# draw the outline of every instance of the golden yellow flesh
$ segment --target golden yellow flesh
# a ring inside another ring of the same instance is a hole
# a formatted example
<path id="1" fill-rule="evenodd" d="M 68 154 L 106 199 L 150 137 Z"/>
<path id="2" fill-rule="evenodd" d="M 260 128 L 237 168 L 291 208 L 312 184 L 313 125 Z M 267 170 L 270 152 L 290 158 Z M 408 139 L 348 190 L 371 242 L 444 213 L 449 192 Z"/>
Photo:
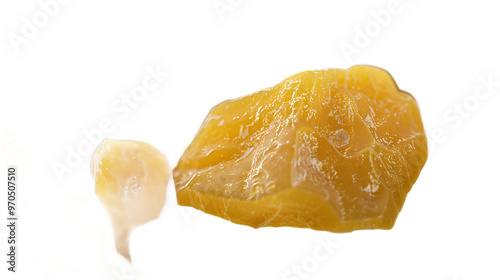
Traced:
<path id="1" fill-rule="evenodd" d="M 171 174 L 165 156 L 159 151 L 147 143 L 135 141 L 125 141 L 105 139 L 96 149 L 91 160 L 91 170 L 95 183 L 95 191 L 101 202 L 109 213 L 113 227 L 117 251 L 126 258 L 130 260 L 129 245 L 129 235 L 134 228 L 157 218 L 164 204 L 166 186 Z"/>
<path id="2" fill-rule="evenodd" d="M 359 229 L 392 228 L 408 193 L 416 180 L 427 159 L 427 143 L 417 103 L 411 95 L 399 89 L 387 71 L 371 66 L 356 66 L 347 70 L 337 69 L 304 72 L 291 76 L 276 86 L 237 99 L 224 102 L 214 107 L 207 116 L 195 138 L 183 154 L 174 172 L 178 204 L 196 208 L 239 224 L 255 227 L 270 226 L 283 226 L 304 227 L 335 232 L 346 232 Z"/>

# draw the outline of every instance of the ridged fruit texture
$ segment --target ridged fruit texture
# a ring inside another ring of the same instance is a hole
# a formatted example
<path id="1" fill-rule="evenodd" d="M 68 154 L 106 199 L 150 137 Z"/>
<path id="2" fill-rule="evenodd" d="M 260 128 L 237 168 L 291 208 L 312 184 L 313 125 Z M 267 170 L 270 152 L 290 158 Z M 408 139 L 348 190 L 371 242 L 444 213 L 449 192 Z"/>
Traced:
<path id="1" fill-rule="evenodd" d="M 347 232 L 360 229 L 388 229 L 392 228 L 410 190 L 427 160 L 427 143 L 417 103 L 413 96 L 399 89 L 390 74 L 384 70 L 370 66 L 356 66 L 347 70 L 335 69 L 303 72 L 292 76 L 275 86 L 237 99 L 226 101 L 212 108 L 194 139 L 182 156 L 173 172 L 179 205 L 190 206 L 239 224 L 249 225 L 256 228 L 266 226 L 283 226 L 302 227 L 335 232 Z"/>

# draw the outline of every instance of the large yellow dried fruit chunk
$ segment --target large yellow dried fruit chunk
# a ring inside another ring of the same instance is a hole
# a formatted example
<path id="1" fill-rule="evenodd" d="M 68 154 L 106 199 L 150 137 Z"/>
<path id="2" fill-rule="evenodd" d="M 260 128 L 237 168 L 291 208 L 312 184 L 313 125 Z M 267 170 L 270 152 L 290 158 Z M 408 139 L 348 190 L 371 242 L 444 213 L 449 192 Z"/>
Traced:
<path id="1" fill-rule="evenodd" d="M 220 103 L 211 110 L 193 141 L 183 154 L 174 172 L 178 203 L 196 208 L 239 224 L 255 227 L 270 226 L 283 226 L 304 227 L 335 232 L 346 232 L 359 229 L 392 228 L 408 193 L 416 180 L 427 158 L 427 143 L 417 103 L 411 95 L 399 89 L 388 72 L 372 66 L 356 66 L 347 70 L 335 69 L 303 72 L 292 76 L 275 86 L 241 98 Z"/>
<path id="2" fill-rule="evenodd" d="M 171 174 L 165 156 L 159 151 L 147 143 L 136 141 L 128 141 L 105 139 L 96 149 L 91 160 L 91 172 L 95 182 L 95 191 L 101 202 L 108 212 L 112 223 L 117 251 L 130 261 L 129 242 L 129 237 L 132 230 L 138 226 L 155 219 L 158 217 L 164 204 L 166 187 Z"/>

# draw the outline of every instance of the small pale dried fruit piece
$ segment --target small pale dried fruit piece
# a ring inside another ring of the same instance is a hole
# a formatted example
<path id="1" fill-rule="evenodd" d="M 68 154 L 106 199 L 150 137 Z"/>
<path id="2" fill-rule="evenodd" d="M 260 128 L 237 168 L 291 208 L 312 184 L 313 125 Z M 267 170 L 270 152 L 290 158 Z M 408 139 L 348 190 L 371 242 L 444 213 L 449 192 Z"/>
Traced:
<path id="1" fill-rule="evenodd" d="M 417 103 L 409 93 L 399 90 L 389 73 L 382 69 L 370 66 L 356 66 L 347 70 L 337 69 L 304 72 L 291 76 L 276 86 L 237 99 L 224 102 L 214 107 L 207 116 L 195 138 L 185 151 L 173 172 L 179 205 L 191 206 L 233 222 L 258 228 L 264 226 L 283 226 L 304 227 L 335 232 L 345 232 L 361 229 L 392 228 L 408 193 L 416 180 L 427 159 L 427 143 Z"/>
<path id="2" fill-rule="evenodd" d="M 95 183 L 95 191 L 101 202 L 108 212 L 113 226 L 116 249 L 122 255 L 130 261 L 129 242 L 129 237 L 132 230 L 137 226 L 156 219 L 159 215 L 164 204 L 166 187 L 171 174 L 165 156 L 159 151 L 147 143 L 136 141 L 128 141 L 105 139 L 96 149 L 91 160 L 91 170 Z"/>

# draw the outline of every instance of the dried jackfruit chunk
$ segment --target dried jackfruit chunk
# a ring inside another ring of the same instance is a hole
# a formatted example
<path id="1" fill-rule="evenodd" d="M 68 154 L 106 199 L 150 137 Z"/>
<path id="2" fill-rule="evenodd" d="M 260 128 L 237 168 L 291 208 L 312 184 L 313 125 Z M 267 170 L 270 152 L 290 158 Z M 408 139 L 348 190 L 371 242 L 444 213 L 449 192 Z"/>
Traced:
<path id="1" fill-rule="evenodd" d="M 239 224 L 249 225 L 256 228 L 264 226 L 283 226 L 302 227 L 335 232 L 347 232 L 359 229 L 392 228 L 408 193 L 416 180 L 427 158 L 427 143 L 417 103 L 409 93 L 399 90 L 389 73 L 382 69 L 370 66 L 356 66 L 347 70 L 335 69 L 303 72 L 292 76 L 275 86 L 234 100 L 226 101 L 212 108 L 192 142 L 185 151 L 173 172 L 179 205 L 190 206 Z"/>
<path id="2" fill-rule="evenodd" d="M 107 210 L 111 220 L 113 228 L 116 248 L 121 255 L 130 260 L 129 243 L 129 237 L 132 230 L 137 227 L 158 217 L 164 204 L 166 187 L 171 174 L 165 156 L 159 151 L 147 143 L 136 141 L 128 141 L 105 139 L 96 149 L 91 160 L 91 172 L 95 182 L 95 191 L 101 202 Z"/>

